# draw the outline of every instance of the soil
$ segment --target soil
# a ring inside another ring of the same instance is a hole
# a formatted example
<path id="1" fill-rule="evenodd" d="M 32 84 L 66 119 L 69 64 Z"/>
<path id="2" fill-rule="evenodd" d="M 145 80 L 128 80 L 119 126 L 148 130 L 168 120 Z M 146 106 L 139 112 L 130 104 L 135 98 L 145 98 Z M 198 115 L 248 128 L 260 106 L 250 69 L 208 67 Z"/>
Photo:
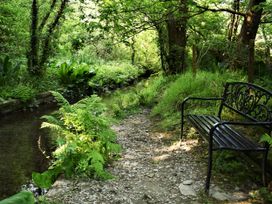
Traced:
<path id="1" fill-rule="evenodd" d="M 152 120 L 149 117 L 149 110 L 144 109 L 139 113 L 130 116 L 125 119 L 119 124 L 112 127 L 116 132 L 118 136 L 118 141 L 122 147 L 122 151 L 121 158 L 110 165 L 108 169 L 116 178 L 106 181 L 101 181 L 90 179 L 79 179 L 71 180 L 59 179 L 49 191 L 46 195 L 47 200 L 52 200 L 58 203 L 77 204 L 85 204 L 89 203 L 108 204 L 151 204 L 156 203 L 160 204 L 175 203 L 179 204 L 196 203 L 251 203 L 248 199 L 248 193 L 236 186 L 226 179 L 212 177 L 210 195 L 209 197 L 204 194 L 204 186 L 206 174 L 207 162 L 206 146 L 198 139 L 184 139 L 180 141 L 178 138 L 178 133 L 160 132 L 155 130 Z"/>

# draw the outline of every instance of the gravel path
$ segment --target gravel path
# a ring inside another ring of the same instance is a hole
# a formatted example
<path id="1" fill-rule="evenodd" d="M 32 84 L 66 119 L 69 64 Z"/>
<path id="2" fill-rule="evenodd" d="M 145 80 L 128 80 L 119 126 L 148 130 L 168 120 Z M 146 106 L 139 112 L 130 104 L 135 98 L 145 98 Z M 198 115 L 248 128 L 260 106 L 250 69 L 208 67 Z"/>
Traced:
<path id="1" fill-rule="evenodd" d="M 202 196 L 206 170 L 206 161 L 201 158 L 200 154 L 195 154 L 200 149 L 197 140 L 187 140 L 183 142 L 170 142 L 171 135 L 152 131 L 152 123 L 148 117 L 149 111 L 144 109 L 143 111 L 135 115 L 130 116 L 117 125 L 113 126 L 118 136 L 118 141 L 122 146 L 123 151 L 120 159 L 112 164 L 108 169 L 116 178 L 112 180 L 105 181 L 87 180 L 66 180 L 62 179 L 57 181 L 51 190 L 47 193 L 46 198 L 54 200 L 58 200 L 62 203 L 73 204 L 85 204 L 89 203 L 108 204 L 127 204 L 149 204 L 156 203 L 160 204 L 175 203 L 179 204 L 186 203 L 204 203 Z M 232 200 L 239 199 L 225 194 L 226 198 Z M 224 196 L 221 192 L 219 200 Z M 220 194 L 220 191 L 215 193 Z"/>

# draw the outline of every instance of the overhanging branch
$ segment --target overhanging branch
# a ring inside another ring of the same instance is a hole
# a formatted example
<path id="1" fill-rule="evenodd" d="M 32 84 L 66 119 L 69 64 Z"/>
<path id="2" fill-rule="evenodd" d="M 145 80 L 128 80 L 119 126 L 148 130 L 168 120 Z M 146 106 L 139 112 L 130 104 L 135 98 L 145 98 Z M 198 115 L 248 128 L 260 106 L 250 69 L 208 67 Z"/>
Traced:
<path id="1" fill-rule="evenodd" d="M 227 12 L 232 14 L 239 15 L 245 17 L 246 17 L 246 14 L 241 12 L 226 8 L 221 8 L 213 9 L 215 8 L 210 8 L 207 6 L 196 5 L 197 8 L 201 9 L 206 12 L 206 11 L 215 12 Z"/>

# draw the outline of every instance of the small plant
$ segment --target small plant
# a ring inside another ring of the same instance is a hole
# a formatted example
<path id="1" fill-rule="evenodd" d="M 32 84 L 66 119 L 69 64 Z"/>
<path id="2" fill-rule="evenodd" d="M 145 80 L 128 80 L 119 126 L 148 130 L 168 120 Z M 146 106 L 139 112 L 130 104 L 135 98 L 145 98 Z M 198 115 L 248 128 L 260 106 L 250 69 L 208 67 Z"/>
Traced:
<path id="1" fill-rule="evenodd" d="M 66 61 L 59 66 L 58 76 L 59 74 L 60 81 L 62 85 L 64 85 L 66 90 L 64 94 L 70 98 L 73 96 L 73 98 L 82 98 L 83 96 L 91 94 L 91 89 L 88 83 L 90 79 L 94 76 L 95 76 L 95 71 L 89 67 L 90 66 L 84 63 L 80 64 L 74 63 L 69 64 Z"/>
<path id="2" fill-rule="evenodd" d="M 263 134 L 260 140 L 260 142 L 265 142 L 269 144 L 270 145 L 272 145 L 272 138 L 269 134 L 265 133 L 264 136 Z"/>
<path id="3" fill-rule="evenodd" d="M 52 184 L 59 174 L 63 173 L 67 177 L 71 177 L 77 175 L 104 179 L 113 178 L 105 169 L 105 167 L 120 151 L 120 146 L 116 142 L 116 138 L 115 133 L 109 128 L 109 121 L 105 114 L 106 108 L 99 97 L 95 96 L 84 99 L 73 105 L 70 105 L 68 101 L 63 96 L 56 92 L 52 92 L 61 107 L 55 115 L 47 116 L 42 116 L 47 122 L 42 123 L 42 128 L 49 128 L 56 142 L 57 147 L 53 154 L 54 160 L 48 171 L 41 173 L 34 172 L 32 176 L 35 183 L 40 187 L 49 188 Z"/>
<path id="4" fill-rule="evenodd" d="M 34 197 L 32 193 L 27 191 L 22 191 L 12 196 L 1 201 L 0 200 L 0 204 L 34 204 L 35 202 L 35 201 Z"/>
<path id="5" fill-rule="evenodd" d="M 20 64 L 16 64 L 15 67 L 10 60 L 11 59 L 7 56 L 5 57 L 0 57 L 0 79 L 1 83 L 0 85 L 3 85 L 9 81 L 7 80 L 10 80 L 18 77 L 18 73 L 20 69 Z"/>

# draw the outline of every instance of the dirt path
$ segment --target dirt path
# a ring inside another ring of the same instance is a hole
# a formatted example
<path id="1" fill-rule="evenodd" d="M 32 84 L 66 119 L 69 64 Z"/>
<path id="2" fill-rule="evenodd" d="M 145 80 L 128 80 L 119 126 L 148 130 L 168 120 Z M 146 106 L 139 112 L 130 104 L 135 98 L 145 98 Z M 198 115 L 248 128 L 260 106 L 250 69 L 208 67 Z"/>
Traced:
<path id="1" fill-rule="evenodd" d="M 118 137 L 118 141 L 122 146 L 122 158 L 113 163 L 109 170 L 117 178 L 107 181 L 85 180 L 76 181 L 58 180 L 45 197 L 59 200 L 63 203 L 72 204 L 103 203 L 108 204 L 112 203 L 117 204 L 129 203 L 134 204 L 146 204 L 156 203 L 160 204 L 173 203 L 181 204 L 184 203 L 204 203 L 202 196 L 206 169 L 206 163 L 198 156 L 201 154 L 192 154 L 198 151 L 198 147 L 197 140 L 186 140 L 186 142 L 166 142 L 170 135 L 151 131 L 152 124 L 148 116 L 148 110 L 143 110 L 142 112 L 135 115 L 130 116 L 120 124 L 114 126 L 113 128 L 117 133 Z M 230 196 L 225 198 L 230 200 L 241 199 L 216 191 L 219 200 L 224 196 Z"/>

